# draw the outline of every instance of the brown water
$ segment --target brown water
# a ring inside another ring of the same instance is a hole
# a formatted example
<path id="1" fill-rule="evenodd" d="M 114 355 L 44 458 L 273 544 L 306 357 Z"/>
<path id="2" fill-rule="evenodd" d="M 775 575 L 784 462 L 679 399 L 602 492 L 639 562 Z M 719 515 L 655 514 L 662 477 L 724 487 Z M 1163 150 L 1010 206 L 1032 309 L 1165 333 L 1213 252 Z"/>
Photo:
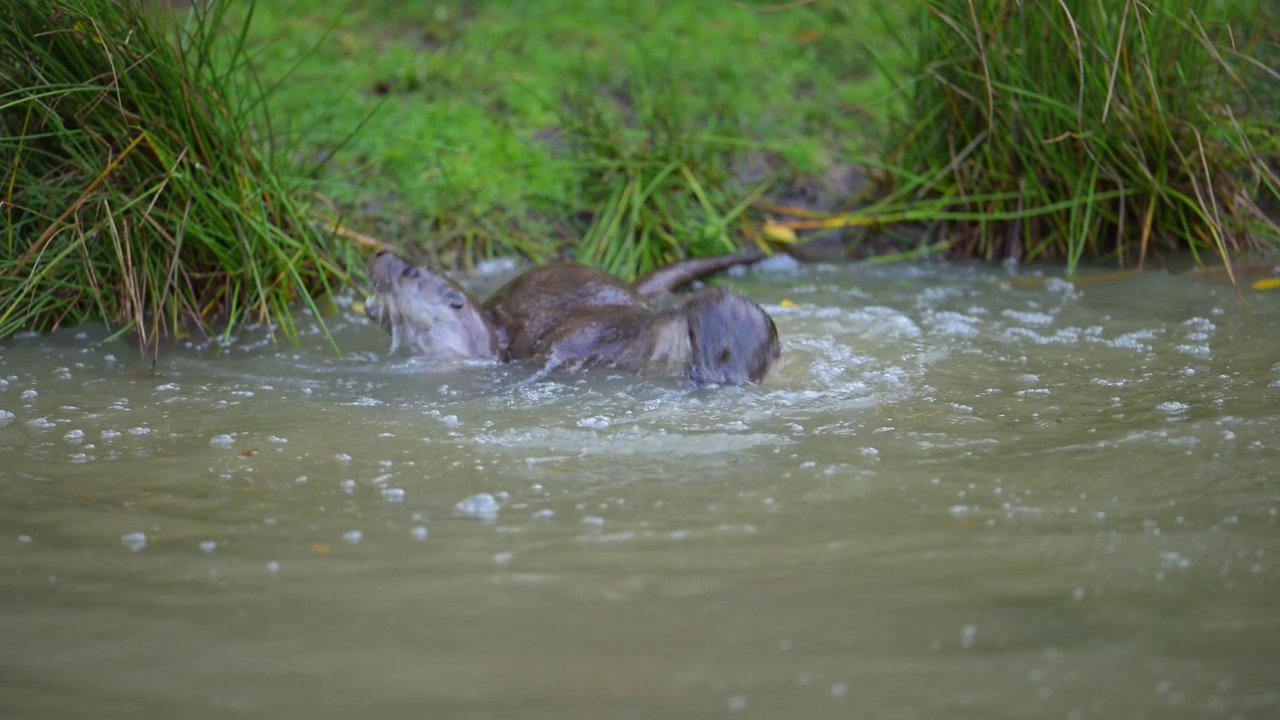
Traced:
<path id="1" fill-rule="evenodd" d="M 128 340 L 104 342 L 96 329 L 0 343 L 0 716 L 7 718 L 1027 718 L 1278 718 L 1280 706 L 1280 293 L 1249 293 L 1250 314 L 1221 285 L 1158 274 L 1078 286 L 1030 272 L 942 267 L 867 267 L 753 275 L 735 281 L 776 315 L 786 362 L 763 388 L 705 390 L 602 373 L 523 384 L 528 368 L 437 368 L 385 355 L 386 337 L 354 316 L 335 322 L 341 357 L 311 328 L 300 346 L 270 344 L 261 330 L 244 330 L 224 349 L 185 347 L 165 351 L 152 377 Z"/>

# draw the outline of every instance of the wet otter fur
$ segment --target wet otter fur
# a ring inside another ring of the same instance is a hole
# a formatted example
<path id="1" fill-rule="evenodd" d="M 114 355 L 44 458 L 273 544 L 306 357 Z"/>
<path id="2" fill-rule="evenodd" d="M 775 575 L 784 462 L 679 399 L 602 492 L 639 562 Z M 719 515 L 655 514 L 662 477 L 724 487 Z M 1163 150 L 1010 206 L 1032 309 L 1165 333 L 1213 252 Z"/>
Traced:
<path id="1" fill-rule="evenodd" d="M 756 304 L 729 289 L 713 288 L 694 293 L 670 308 L 655 310 L 645 302 L 708 273 L 761 258 L 754 253 L 691 260 L 664 267 L 630 285 L 598 269 L 567 261 L 530 269 L 512 280 L 481 305 L 452 280 L 386 252 L 379 252 L 370 263 L 374 294 L 366 306 L 366 315 L 392 333 L 392 353 L 403 347 L 415 354 L 431 357 L 499 361 L 542 360 L 546 371 L 603 366 L 647 374 L 685 377 L 696 382 L 741 385 L 760 381 L 780 356 L 780 346 L 773 320 Z"/>

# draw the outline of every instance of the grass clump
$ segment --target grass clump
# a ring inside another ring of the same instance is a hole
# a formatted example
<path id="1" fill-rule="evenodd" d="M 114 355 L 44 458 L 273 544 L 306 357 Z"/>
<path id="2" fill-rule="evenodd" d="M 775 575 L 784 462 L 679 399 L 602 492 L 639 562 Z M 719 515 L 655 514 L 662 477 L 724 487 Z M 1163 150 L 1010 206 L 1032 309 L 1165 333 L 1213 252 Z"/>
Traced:
<path id="1" fill-rule="evenodd" d="M 197 3 L 180 25 L 167 21 L 148 0 L 16 0 L 0 9 L 0 161 L 3 228 L 0 240 L 0 338 L 24 329 L 43 331 L 101 320 L 135 330 L 144 343 L 216 322 L 247 320 L 279 324 L 292 335 L 291 302 L 310 305 L 344 279 L 352 248 L 323 234 L 310 219 L 305 186 L 291 175 L 265 115 L 264 90 L 248 64 L 243 44 L 253 3 L 241 4 L 240 24 L 228 24 L 227 2 Z"/>
<path id="2" fill-rule="evenodd" d="M 1065 260 L 1070 270 L 1084 257 L 1111 257 L 1141 266 L 1148 255 L 1161 248 L 1188 248 L 1200 262 L 1205 254 L 1222 257 L 1275 244 L 1280 235 L 1258 206 L 1280 198 L 1280 181 L 1269 161 L 1280 156 L 1276 95 L 1280 74 L 1251 55 L 1266 48 L 1253 19 L 1266 5 L 1244 0 L 1201 3 L 1077 0 L 1026 3 L 1007 0 L 925 2 L 920 25 L 918 71 L 910 107 L 889 159 L 907 170 L 899 198 L 928 198 L 943 202 L 930 217 L 943 221 L 954 251 L 987 259 Z"/>
<path id="3" fill-rule="evenodd" d="M 576 259 L 629 279 L 684 257 L 723 254 L 736 251 L 742 233 L 752 231 L 743 214 L 768 183 L 750 190 L 732 168 L 733 148 L 723 115 L 686 117 L 687 108 L 673 92 L 674 83 L 650 81 L 648 69 L 640 68 L 630 81 L 606 95 L 590 89 L 601 85 L 584 80 L 565 99 L 557 122 L 565 153 L 582 177 L 576 194 L 579 210 L 574 214 L 581 238 L 575 249 Z"/>

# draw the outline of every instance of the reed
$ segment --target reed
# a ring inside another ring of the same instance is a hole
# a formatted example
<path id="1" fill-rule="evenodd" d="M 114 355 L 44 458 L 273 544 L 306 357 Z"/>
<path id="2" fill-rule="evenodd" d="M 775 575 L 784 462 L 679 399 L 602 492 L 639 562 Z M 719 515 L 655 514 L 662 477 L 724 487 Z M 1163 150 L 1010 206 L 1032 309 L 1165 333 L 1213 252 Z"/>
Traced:
<path id="1" fill-rule="evenodd" d="M 1274 162 L 1280 155 L 1279 75 L 1268 25 L 1255 19 L 1275 9 L 1249 0 L 1196 3 L 1126 0 L 1059 0 L 1040 2 L 1005 0 L 937 0 L 923 3 L 918 28 L 918 64 L 908 106 L 885 159 L 899 183 L 888 204 L 921 207 L 915 219 L 941 222 L 953 252 L 982 259 L 1064 260 L 1070 270 L 1085 258 L 1107 258 L 1141 267 L 1154 252 L 1188 249 L 1198 262 L 1277 246 L 1280 232 L 1259 206 L 1280 200 L 1280 183 Z"/>
<path id="2" fill-rule="evenodd" d="M 135 331 L 141 343 L 154 347 L 160 338 L 251 320 L 296 333 L 291 306 L 298 302 L 319 314 L 316 303 L 349 280 L 344 269 L 353 261 L 355 246 L 312 222 L 308 186 L 291 159 L 291 148 L 274 137 L 263 103 L 267 90 L 258 81 L 243 46 L 253 8 L 232 24 L 224 2 L 198 3 L 179 20 L 145 0 L 14 0 L 0 9 L 0 218 L 0 338 L 25 330 L 45 331 L 96 321 Z"/>

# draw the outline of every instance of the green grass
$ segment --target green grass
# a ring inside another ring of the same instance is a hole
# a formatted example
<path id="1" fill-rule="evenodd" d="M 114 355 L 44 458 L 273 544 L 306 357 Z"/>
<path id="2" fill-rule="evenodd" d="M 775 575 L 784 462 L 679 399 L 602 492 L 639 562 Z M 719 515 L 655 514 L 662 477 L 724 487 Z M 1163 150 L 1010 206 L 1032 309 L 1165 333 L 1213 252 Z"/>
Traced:
<path id="1" fill-rule="evenodd" d="M 464 265 L 478 258 L 516 253 L 538 260 L 571 253 L 628 276 L 687 253 L 721 252 L 742 239 L 741 208 L 767 181 L 775 191 L 863 153 L 877 141 L 893 86 L 871 61 L 870 49 L 891 66 L 905 64 L 903 49 L 888 36 L 884 19 L 855 4 L 818 3 L 771 13 L 730 3 L 589 2 L 357 3 L 347 9 L 331 0 L 283 0 L 260 6 L 247 42 L 256 49 L 254 64 L 264 78 L 283 77 L 312 47 L 316 50 L 270 97 L 272 116 L 316 158 L 325 158 L 342 134 L 376 108 L 371 120 L 320 175 L 320 184 L 351 228 L 396 244 L 421 247 L 439 263 Z"/>
<path id="2" fill-rule="evenodd" d="M 920 202 L 915 219 L 941 222 L 953 252 L 966 256 L 1066 261 L 1069 270 L 1085 258 L 1105 257 L 1140 266 L 1153 252 L 1189 250 L 1198 262 L 1275 247 L 1280 233 L 1258 206 L 1280 199 L 1275 161 L 1280 155 L 1280 111 L 1274 4 L 1242 0 L 1197 3 L 1192 11 L 1185 3 L 1081 0 L 1017 4 L 999 0 L 927 3 L 921 14 L 917 79 L 904 122 L 887 157 L 902 184 L 894 203 Z"/>
<path id="3" fill-rule="evenodd" d="M 136 0 L 18 0 L 0 9 L 0 160 L 3 227 L 0 242 L 0 338 L 24 329 L 47 330 L 101 320 L 136 332 L 141 342 L 155 347 L 159 337 L 245 320 L 279 324 L 290 335 L 293 303 L 311 305 L 343 283 L 355 255 L 347 241 L 333 241 L 315 225 L 306 199 L 310 187 L 289 174 L 288 144 L 278 144 L 264 111 L 261 91 L 242 51 L 244 25 L 231 24 L 215 2 L 210 13 L 188 16 L 180 29 L 158 21 L 145 3 Z"/>
<path id="4" fill-rule="evenodd" d="M 0 214 L 0 336 L 100 320 L 135 329 L 148 342 L 188 327 L 248 319 L 290 326 L 290 306 L 320 298 L 363 272 L 354 239 L 402 247 L 446 267 L 517 253 L 538 262 L 569 255 L 629 277 L 684 256 L 714 254 L 785 237 L 786 228 L 826 232 L 857 224 L 893 232 L 903 222 L 926 231 L 902 233 L 886 258 L 919 257 L 944 250 L 968 257 L 1063 260 L 1070 267 L 1091 256 L 1141 264 L 1154 252 L 1187 248 L 1201 261 L 1274 247 L 1280 234 L 1266 215 L 1280 205 L 1280 85 L 1277 5 L 1260 0 L 1214 0 L 1202 3 L 1072 0 L 1032 3 L 1003 0 L 914 0 L 878 10 L 873 3 L 800 2 L 782 9 L 752 2 L 674 3 L 651 0 L 436 2 L 293 0 L 222 2 L 181 17 L 178 31 L 144 9 L 151 0 L 15 0 L 0 9 Z M 864 162 L 878 192 L 869 206 L 830 178 Z M 767 217 L 803 189 L 809 206 L 778 223 Z"/>

